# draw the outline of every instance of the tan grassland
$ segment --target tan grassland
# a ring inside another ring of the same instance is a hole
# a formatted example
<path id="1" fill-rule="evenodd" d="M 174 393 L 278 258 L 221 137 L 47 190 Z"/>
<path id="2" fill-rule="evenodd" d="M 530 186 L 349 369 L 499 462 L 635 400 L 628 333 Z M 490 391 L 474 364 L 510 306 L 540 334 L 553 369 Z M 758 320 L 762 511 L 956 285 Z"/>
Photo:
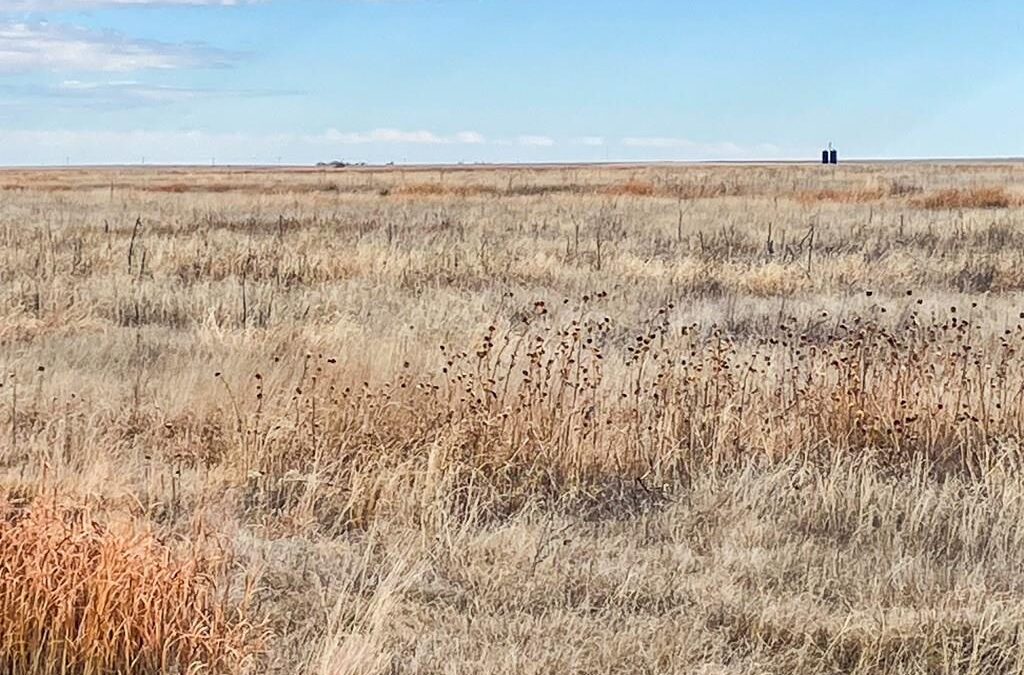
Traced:
<path id="1" fill-rule="evenodd" d="M 116 169 L 0 172 L 0 673 L 196 673 L 1024 673 L 1024 163 L 840 165 L 768 165 L 296 170 Z"/>

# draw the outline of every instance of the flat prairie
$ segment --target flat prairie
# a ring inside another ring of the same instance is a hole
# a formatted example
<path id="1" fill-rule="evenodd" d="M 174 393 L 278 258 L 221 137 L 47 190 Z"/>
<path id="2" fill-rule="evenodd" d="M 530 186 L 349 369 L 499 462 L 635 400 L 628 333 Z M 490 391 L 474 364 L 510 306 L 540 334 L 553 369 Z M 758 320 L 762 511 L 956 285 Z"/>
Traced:
<path id="1" fill-rule="evenodd" d="M 823 166 L 807 164 L 308 169 L 128 168 L 0 171 L 0 671 L 30 675 L 189 672 L 329 675 L 387 673 L 1010 673 L 1024 666 L 1024 163 L 893 163 Z"/>

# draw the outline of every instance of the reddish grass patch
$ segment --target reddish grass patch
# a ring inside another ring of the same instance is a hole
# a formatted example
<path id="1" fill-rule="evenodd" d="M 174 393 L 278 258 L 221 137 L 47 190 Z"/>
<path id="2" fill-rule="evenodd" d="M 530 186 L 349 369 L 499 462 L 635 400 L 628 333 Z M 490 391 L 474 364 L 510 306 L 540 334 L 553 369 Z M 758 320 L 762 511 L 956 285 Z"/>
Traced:
<path id="1" fill-rule="evenodd" d="M 37 183 L 26 182 L 22 183 L 15 183 L 3 184 L 0 188 L 5 191 L 13 191 L 22 192 L 26 191 L 49 192 L 70 192 L 73 188 L 67 185 L 54 183 Z"/>
<path id="2" fill-rule="evenodd" d="M 629 196 L 646 197 L 656 195 L 658 191 L 654 185 L 648 182 L 644 182 L 635 180 L 631 180 L 624 183 L 607 186 L 601 191 L 605 194 L 616 196 Z"/>
<path id="3" fill-rule="evenodd" d="M 223 572 L 223 561 L 206 555 L 194 547 L 184 554 L 163 543 L 135 519 L 115 524 L 98 521 L 86 510 L 43 504 L 20 510 L 0 501 L 0 668 L 1 672 L 26 674 L 63 673 L 70 675 L 107 673 L 238 672 L 256 655 L 259 631 L 228 603 L 218 581 Z"/>
<path id="4" fill-rule="evenodd" d="M 926 196 L 914 201 L 915 205 L 921 208 L 937 210 L 946 209 L 977 208 L 1007 208 L 1015 202 L 1003 187 L 984 187 L 982 188 L 956 189 L 947 189 Z"/>

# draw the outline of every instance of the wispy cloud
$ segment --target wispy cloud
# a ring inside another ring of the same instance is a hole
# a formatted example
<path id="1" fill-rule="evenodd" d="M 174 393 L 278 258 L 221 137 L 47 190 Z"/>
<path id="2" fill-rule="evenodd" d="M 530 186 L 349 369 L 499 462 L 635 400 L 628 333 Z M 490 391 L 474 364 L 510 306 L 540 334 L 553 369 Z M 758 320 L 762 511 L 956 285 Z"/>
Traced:
<path id="1" fill-rule="evenodd" d="M 45 93 L 52 96 L 66 98 L 84 99 L 113 103 L 131 101 L 155 104 L 186 101 L 201 98 L 212 98 L 226 96 L 240 96 L 261 95 L 261 93 L 242 90 L 220 90 L 149 84 L 133 80 L 102 82 L 89 82 L 74 80 L 67 80 L 55 86 L 48 88 Z"/>
<path id="2" fill-rule="evenodd" d="M 551 137 L 539 135 L 522 135 L 517 138 L 517 143 L 522 146 L 531 147 L 551 147 L 555 145 L 555 140 Z"/>
<path id="3" fill-rule="evenodd" d="M 644 148 L 684 148 L 688 149 L 698 147 L 701 145 L 688 139 L 672 137 L 627 137 L 622 139 L 622 145 L 627 147 Z"/>
<path id="4" fill-rule="evenodd" d="M 383 128 L 365 132 L 343 132 L 332 128 L 320 136 L 304 137 L 308 140 L 348 145 L 357 145 L 377 143 L 388 144 L 437 145 L 444 144 L 483 144 L 487 140 L 480 134 L 473 131 L 462 131 L 450 136 L 440 135 L 430 131 L 423 130 L 407 131 L 396 129 Z"/>
<path id="5" fill-rule="evenodd" d="M 151 163 L 205 163 L 215 156 L 220 163 L 273 163 L 279 156 L 289 162 L 304 163 L 335 159 L 378 162 L 393 161 L 433 162 L 440 161 L 513 161 L 524 158 L 519 152 L 528 148 L 530 158 L 538 153 L 568 161 L 592 159 L 596 144 L 588 148 L 570 141 L 562 143 L 551 137 L 527 135 L 490 139 L 475 131 L 440 133 L 435 131 L 381 128 L 365 131 L 347 131 L 328 129 L 318 133 L 239 133 L 195 130 L 0 130 L 0 147 L 7 162 L 38 164 L 61 162 L 68 156 L 73 163 L 138 163 L 143 156 Z M 604 145 L 615 159 L 638 161 L 655 160 L 749 160 L 782 158 L 782 150 L 770 144 L 743 146 L 733 143 L 699 143 L 663 137 L 630 137 Z M 82 84 L 67 83 L 72 89 Z"/>
<path id="6" fill-rule="evenodd" d="M 102 32 L 46 22 L 26 22 L 0 21 L 0 73 L 39 71 L 68 71 L 123 72 L 152 69 L 171 69 L 192 67 L 225 65 L 230 59 L 226 53 L 202 45 L 184 44 L 171 44 L 154 41 L 132 39 L 115 32 Z"/>
<path id="7" fill-rule="evenodd" d="M 364 132 L 344 132 L 334 129 L 314 134 L 279 133 L 275 134 L 223 133 L 194 130 L 173 131 L 151 130 L 117 131 L 83 130 L 0 130 L 0 144 L 8 161 L 27 164 L 59 162 L 66 156 L 76 163 L 134 163 L 146 156 L 153 163 L 202 163 L 213 157 L 234 163 L 271 162 L 278 157 L 287 157 L 291 161 L 305 162 L 342 157 L 373 157 L 381 159 L 400 159 L 418 148 L 431 153 L 442 147 L 456 156 L 488 145 L 480 134 L 470 131 L 447 135 L 426 131 L 406 131 L 394 129 L 381 129 Z"/>
<path id="8" fill-rule="evenodd" d="M 100 109 L 132 107 L 150 107 L 201 100 L 240 98 L 255 98 L 294 95 L 298 92 L 251 89 L 220 89 L 187 87 L 145 83 L 135 80 L 95 81 L 66 80 L 57 84 L 35 85 L 0 85 L 0 93 L 8 103 L 25 107 L 39 101 L 58 105 L 65 104 L 76 107 L 85 106 Z"/>
<path id="9" fill-rule="evenodd" d="M 34 12 L 68 10 L 81 10 L 102 7 L 178 6 L 235 6 L 251 4 L 257 4 L 263 0 L 0 0 L 0 12 Z"/>
<path id="10" fill-rule="evenodd" d="M 626 148 L 641 151 L 663 151 L 664 156 L 688 159 L 748 159 L 774 157 L 780 153 L 780 149 L 775 145 L 764 143 L 752 145 L 743 145 L 732 142 L 699 142 L 679 137 L 653 136 L 631 136 L 621 139 L 621 145 Z"/>
<path id="11" fill-rule="evenodd" d="M 454 135 L 454 140 L 459 143 L 475 145 L 483 144 L 487 142 L 486 138 L 480 133 L 473 131 L 463 131 Z"/>

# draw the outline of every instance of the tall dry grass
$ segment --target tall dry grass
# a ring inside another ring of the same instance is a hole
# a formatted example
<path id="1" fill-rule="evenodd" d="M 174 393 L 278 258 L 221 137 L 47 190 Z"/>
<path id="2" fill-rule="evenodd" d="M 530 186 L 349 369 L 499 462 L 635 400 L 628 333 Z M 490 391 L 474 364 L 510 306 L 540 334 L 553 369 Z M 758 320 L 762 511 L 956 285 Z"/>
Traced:
<path id="1" fill-rule="evenodd" d="M 0 642 L 11 669 L 67 664 L 73 672 L 203 667 L 227 671 L 318 672 L 1013 672 L 1020 667 L 1019 497 L 1024 388 L 1020 193 L 1024 177 L 1019 165 L 738 166 L 379 170 L 15 172 L 0 175 L 0 490 L 10 501 L 3 539 L 21 565 L 5 591 L 18 612 L 3 616 L 35 639 Z M 51 639 L 49 606 L 61 610 L 66 639 Z M 63 584 L 36 586 L 32 572 L 45 564 Z M 215 554 L 196 532 L 200 519 L 223 551 Z M 978 186 L 995 185 L 1006 204 L 996 209 Z M 98 615 L 126 628 L 108 631 Z"/>
<path id="2" fill-rule="evenodd" d="M 1012 202 L 1011 197 L 1002 186 L 995 187 L 982 187 L 965 189 L 949 188 L 924 197 L 919 200 L 919 204 L 924 208 L 933 209 L 994 208 L 1008 208 Z"/>
<path id="3" fill-rule="evenodd" d="M 221 562 L 197 549 L 198 542 L 179 552 L 159 541 L 153 534 L 131 521 L 106 523 L 87 511 L 37 500 L 25 507 L 4 503 L 0 511 L 0 667 L 4 672 L 93 674 L 110 673 L 238 672 L 253 661 L 259 649 L 259 629 L 244 618 L 244 603 L 233 607 L 219 583 Z"/>

